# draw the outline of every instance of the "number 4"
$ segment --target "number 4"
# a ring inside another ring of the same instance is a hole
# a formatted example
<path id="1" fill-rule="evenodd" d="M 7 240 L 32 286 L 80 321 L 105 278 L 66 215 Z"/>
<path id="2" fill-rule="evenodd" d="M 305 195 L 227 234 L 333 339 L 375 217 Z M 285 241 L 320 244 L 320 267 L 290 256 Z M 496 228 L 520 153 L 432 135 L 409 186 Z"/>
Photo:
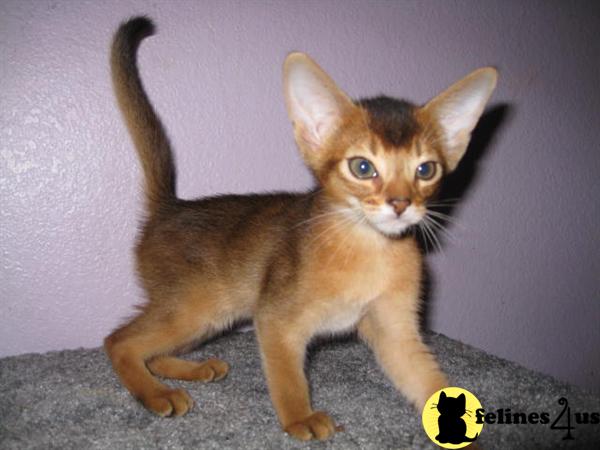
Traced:
<path id="1" fill-rule="evenodd" d="M 568 400 L 563 397 L 558 400 L 559 405 L 564 405 L 564 408 L 555 420 L 551 425 L 550 428 L 554 430 L 567 430 L 567 434 L 563 438 L 563 440 L 572 440 L 574 439 L 571 434 L 571 430 L 575 428 L 571 426 L 571 415 L 570 408 L 568 405 Z M 568 425 L 564 426 L 558 426 L 557 424 L 562 417 L 566 412 L 567 414 L 566 420 Z"/>

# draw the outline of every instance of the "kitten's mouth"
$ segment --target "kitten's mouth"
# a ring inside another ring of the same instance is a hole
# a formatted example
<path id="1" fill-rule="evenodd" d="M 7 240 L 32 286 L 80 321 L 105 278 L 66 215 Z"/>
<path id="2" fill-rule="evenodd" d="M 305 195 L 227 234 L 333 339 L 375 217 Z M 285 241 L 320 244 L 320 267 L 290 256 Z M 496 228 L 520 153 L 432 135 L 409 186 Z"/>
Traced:
<path id="1" fill-rule="evenodd" d="M 397 215 L 389 205 L 383 205 L 376 209 L 370 209 L 366 208 L 353 198 L 348 199 L 351 206 L 350 210 L 358 222 L 363 222 L 376 231 L 388 237 L 397 238 L 407 233 L 413 227 L 423 220 L 424 212 L 421 208 L 414 205 L 409 205 L 401 215 Z"/>
<path id="2" fill-rule="evenodd" d="M 392 237 L 398 237 L 404 234 L 414 226 L 418 224 L 422 219 L 422 215 L 413 207 L 409 207 L 402 215 L 398 216 L 394 214 L 379 213 L 371 216 L 366 215 L 367 222 L 378 231 L 387 236 Z"/>

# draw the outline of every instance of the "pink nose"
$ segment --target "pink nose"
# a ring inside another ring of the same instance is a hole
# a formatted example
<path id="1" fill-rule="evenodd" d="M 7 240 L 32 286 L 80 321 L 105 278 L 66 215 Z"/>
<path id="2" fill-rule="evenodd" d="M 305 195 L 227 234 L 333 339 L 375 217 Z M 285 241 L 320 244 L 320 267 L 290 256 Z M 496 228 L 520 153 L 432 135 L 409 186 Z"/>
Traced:
<path id="1" fill-rule="evenodd" d="M 388 200 L 388 202 L 394 209 L 395 213 L 399 216 L 410 206 L 411 202 L 409 199 L 405 198 L 393 198 Z"/>

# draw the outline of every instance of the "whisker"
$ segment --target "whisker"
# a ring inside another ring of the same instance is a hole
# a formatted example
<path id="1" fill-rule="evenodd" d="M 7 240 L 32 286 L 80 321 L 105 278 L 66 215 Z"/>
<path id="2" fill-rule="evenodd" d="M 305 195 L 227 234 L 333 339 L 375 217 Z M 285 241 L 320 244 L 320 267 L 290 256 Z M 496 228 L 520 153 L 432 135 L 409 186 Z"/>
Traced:
<path id="1" fill-rule="evenodd" d="M 419 222 L 419 229 L 423 237 L 427 253 L 435 252 L 436 250 L 434 241 L 432 239 L 428 230 L 423 222 Z"/>
<path id="2" fill-rule="evenodd" d="M 425 251 L 427 255 L 429 253 L 429 249 L 427 237 L 423 231 L 421 222 L 420 221 L 414 229 L 420 233 L 422 237 L 422 241 L 425 247 Z"/>
<path id="3" fill-rule="evenodd" d="M 322 218 L 332 216 L 338 214 L 342 214 L 346 211 L 337 209 L 332 211 L 328 211 L 324 213 L 319 214 L 315 216 L 298 223 L 292 228 L 296 228 L 306 224 L 309 223 L 322 219 Z"/>
<path id="4" fill-rule="evenodd" d="M 446 239 L 451 242 L 454 243 L 457 241 L 456 238 L 440 225 L 430 219 L 428 219 L 427 223 L 432 231 L 440 242 L 444 239 Z"/>
<path id="5" fill-rule="evenodd" d="M 331 254 L 328 260 L 328 264 L 329 263 L 336 258 L 335 257 L 338 253 L 345 245 L 346 241 L 353 235 L 349 232 L 348 232 L 341 241 L 340 241 L 336 247 L 335 251 Z M 359 222 L 354 220 L 354 217 L 353 220 L 348 224 L 351 225 L 353 229 Z M 346 261 L 348 256 L 350 252 L 346 251 L 346 258 L 344 262 L 344 266 L 346 265 Z"/>
<path id="6" fill-rule="evenodd" d="M 346 233 L 340 242 L 339 237 L 336 239 L 335 235 L 338 231 L 342 231 L 350 225 L 352 225 L 353 220 L 348 219 L 338 223 L 338 226 L 330 230 L 331 238 L 327 240 L 323 241 L 322 246 L 334 240 L 334 245 L 337 239 L 337 244 L 334 251 L 330 255 L 328 259 L 328 265 L 334 259 L 336 255 L 339 251 L 344 245 L 348 238 L 352 234 Z"/>
<path id="7" fill-rule="evenodd" d="M 330 225 L 322 231 L 311 240 L 311 244 L 317 243 L 321 237 L 326 236 L 329 232 L 329 231 L 333 230 L 339 226 L 347 220 L 347 218 L 342 218 L 341 222 L 335 221 Z"/>
<path id="8" fill-rule="evenodd" d="M 332 225 L 329 226 L 315 237 L 311 241 L 311 245 L 317 244 L 320 239 L 327 238 L 337 228 L 341 228 L 352 222 L 354 219 L 353 215 L 342 215 L 342 219 L 338 221 L 334 221 Z M 329 241 L 323 241 L 317 248 L 317 249 L 325 244 Z M 349 207 L 346 211 L 353 211 Z"/>
<path id="9" fill-rule="evenodd" d="M 456 205 L 459 203 L 460 199 L 456 198 L 458 199 L 447 199 L 432 201 L 427 202 L 427 206 L 438 207 L 451 207 Z"/>
<path id="10" fill-rule="evenodd" d="M 440 232 L 449 239 L 455 243 L 456 239 L 454 235 L 448 231 L 447 227 L 444 226 L 438 222 L 433 218 L 428 216 L 426 216 L 422 219 L 426 222 L 435 230 Z"/>
<path id="11" fill-rule="evenodd" d="M 427 216 L 424 216 L 422 222 L 424 226 L 424 229 L 427 230 L 428 235 L 431 237 L 432 244 L 435 250 L 437 247 L 437 249 L 440 253 L 444 254 L 441 244 L 433 229 L 432 229 L 430 224 L 429 224 Z"/>
<path id="12" fill-rule="evenodd" d="M 432 200 L 439 202 L 449 202 L 447 201 L 454 202 L 459 201 L 463 198 L 459 197 L 438 197 Z"/>
<path id="13" fill-rule="evenodd" d="M 441 246 L 439 241 L 435 235 L 433 231 L 429 225 L 426 220 L 423 220 L 419 223 L 422 225 L 422 229 L 424 233 L 428 238 L 430 241 L 432 245 L 432 249 L 435 251 L 441 251 Z M 424 218 L 425 219 L 426 215 Z"/>
<path id="14" fill-rule="evenodd" d="M 427 208 L 426 213 L 427 215 L 438 218 L 446 222 L 448 222 L 459 227 L 463 228 L 463 226 L 455 219 L 451 216 L 441 212 L 428 209 Z"/>

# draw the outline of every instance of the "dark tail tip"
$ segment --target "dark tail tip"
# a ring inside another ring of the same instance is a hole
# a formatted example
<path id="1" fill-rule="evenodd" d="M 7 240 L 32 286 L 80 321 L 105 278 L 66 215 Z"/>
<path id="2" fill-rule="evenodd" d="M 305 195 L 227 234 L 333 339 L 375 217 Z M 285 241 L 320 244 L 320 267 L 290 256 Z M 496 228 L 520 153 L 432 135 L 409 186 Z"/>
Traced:
<path id="1" fill-rule="evenodd" d="M 122 23 L 119 27 L 117 34 L 117 36 L 121 36 L 125 37 L 127 41 L 139 42 L 146 37 L 153 35 L 155 32 L 156 28 L 152 20 L 146 16 L 136 16 Z"/>

